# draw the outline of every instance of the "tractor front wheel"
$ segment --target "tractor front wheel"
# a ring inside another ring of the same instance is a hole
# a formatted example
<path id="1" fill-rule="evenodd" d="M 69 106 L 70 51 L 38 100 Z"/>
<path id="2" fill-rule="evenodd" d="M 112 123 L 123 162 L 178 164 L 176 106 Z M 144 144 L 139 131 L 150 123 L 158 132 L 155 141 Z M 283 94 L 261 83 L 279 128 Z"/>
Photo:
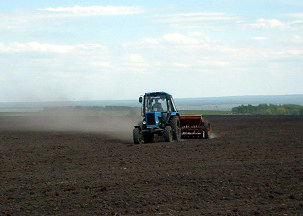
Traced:
<path id="1" fill-rule="evenodd" d="M 135 144 L 139 144 L 143 143 L 143 137 L 141 132 L 139 128 L 134 128 L 133 131 L 133 140 Z"/>
<path id="2" fill-rule="evenodd" d="M 164 130 L 163 135 L 165 142 L 172 142 L 173 139 L 172 130 L 171 126 L 166 126 Z"/>

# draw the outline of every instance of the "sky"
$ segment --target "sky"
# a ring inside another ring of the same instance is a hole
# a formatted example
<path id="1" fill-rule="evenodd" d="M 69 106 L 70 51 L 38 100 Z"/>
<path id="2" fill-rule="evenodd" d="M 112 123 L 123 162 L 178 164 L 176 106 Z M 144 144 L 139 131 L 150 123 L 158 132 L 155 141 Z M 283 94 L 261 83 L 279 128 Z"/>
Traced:
<path id="1" fill-rule="evenodd" d="M 178 98 L 210 97 L 246 95 L 266 95 L 303 94 L 303 1 L 299 0 L 179 0 L 155 0 L 151 1 L 135 0 L 22 0 L 1 0 L 0 5 L 0 102 L 19 101 L 101 100 L 118 99 L 136 99 L 145 92 L 158 91 L 166 91 Z"/>

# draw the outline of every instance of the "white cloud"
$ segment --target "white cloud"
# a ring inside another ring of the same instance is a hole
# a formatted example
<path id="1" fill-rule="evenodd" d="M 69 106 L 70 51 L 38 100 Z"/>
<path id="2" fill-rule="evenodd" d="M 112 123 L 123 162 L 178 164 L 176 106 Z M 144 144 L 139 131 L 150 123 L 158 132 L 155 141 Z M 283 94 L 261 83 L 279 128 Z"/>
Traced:
<path id="1" fill-rule="evenodd" d="M 176 70 L 181 71 L 186 71 L 186 73 L 203 73 L 207 71 L 213 74 L 220 73 L 224 71 L 228 71 L 233 74 L 256 70 L 265 70 L 266 64 L 270 64 L 282 61 L 284 65 L 288 64 L 290 58 L 299 57 L 303 54 L 303 50 L 295 45 L 291 44 L 287 46 L 282 42 L 281 44 L 277 42 L 275 46 L 271 47 L 261 45 L 256 41 L 261 40 L 268 40 L 273 38 L 261 35 L 251 38 L 253 40 L 242 44 L 216 40 L 199 33 L 189 33 L 185 34 L 177 33 L 170 33 L 154 38 L 143 39 L 139 41 L 127 44 L 127 50 L 131 52 L 135 52 L 145 56 L 149 63 L 149 70 L 154 71 L 161 70 L 172 71 Z M 296 38 L 301 39 L 301 37 Z"/>
<path id="2" fill-rule="evenodd" d="M 238 23 L 239 19 L 239 17 L 234 15 L 225 13 L 217 12 L 199 12 L 197 13 L 185 13 L 165 15 L 159 15 L 155 17 L 155 21 L 158 22 L 163 23 L 167 23 L 171 28 L 180 29 L 199 29 L 203 28 L 212 29 L 220 29 L 224 28 L 229 27 Z M 227 25 L 227 23 L 229 24 L 231 25 Z"/>
<path id="3" fill-rule="evenodd" d="M 190 64 L 180 63 L 175 63 L 171 65 L 175 66 L 173 67 L 182 68 L 187 68 L 192 66 Z"/>
<path id="4" fill-rule="evenodd" d="M 188 46 L 194 47 L 203 46 L 207 46 L 207 44 L 206 44 L 209 40 L 209 38 L 205 38 L 204 35 L 201 34 L 194 36 L 187 35 L 175 32 L 176 33 L 171 33 L 165 34 L 160 37 L 156 38 L 145 38 L 141 40 L 136 42 L 132 42 L 124 44 L 124 46 L 128 47 L 149 48 L 158 48 L 163 47 L 168 45 L 175 46 L 183 46 L 181 47 Z"/>
<path id="5" fill-rule="evenodd" d="M 257 37 L 252 37 L 249 39 L 256 40 L 267 40 L 270 38 L 263 36 L 255 36 Z"/>
<path id="6" fill-rule="evenodd" d="M 202 66 L 210 66 L 221 67 L 225 67 L 231 65 L 231 63 L 226 61 L 214 59 L 209 58 L 205 58 L 202 60 L 198 61 L 198 64 Z"/>
<path id="7" fill-rule="evenodd" d="M 139 63 L 144 61 L 143 57 L 141 55 L 135 54 L 129 54 L 127 57 L 128 60 L 132 62 Z"/>
<path id="8" fill-rule="evenodd" d="M 290 13 L 292 14 L 287 14 L 287 16 L 297 18 L 303 18 L 303 13 Z"/>
<path id="9" fill-rule="evenodd" d="M 279 54 L 286 55 L 302 55 L 303 53 L 303 49 L 286 49 L 281 51 L 280 50 Z"/>
<path id="10" fill-rule="evenodd" d="M 197 31 L 193 31 L 195 32 L 191 32 L 187 34 L 190 36 L 202 38 L 206 40 L 210 40 L 210 38 L 205 33 Z"/>
<path id="11" fill-rule="evenodd" d="M 47 28 L 50 26 L 57 25 L 58 21 L 55 22 L 51 19 L 56 19 L 72 17 L 91 17 L 112 16 L 133 15 L 143 13 L 146 11 L 145 8 L 141 7 L 113 6 L 89 6 L 85 7 L 79 6 L 74 6 L 72 7 L 43 8 L 41 9 L 29 10 L 15 11 L 11 11 L 4 13 L 0 13 L 0 29 L 22 29 L 26 28 L 28 31 L 28 27 L 34 28 L 32 27 L 42 26 L 43 28 Z"/>
<path id="12" fill-rule="evenodd" d="M 81 44 L 74 46 L 77 48 L 78 48 L 86 50 L 90 50 L 101 49 L 105 48 L 105 46 L 100 44 L 94 44 L 90 43 L 92 44 Z"/>
<path id="13" fill-rule="evenodd" d="M 8 29 L 23 28 L 27 25 L 26 24 L 36 21 L 42 21 L 36 16 L 38 15 L 34 13 L 20 12 L 9 12 L 7 13 L 1 13 L 0 16 L 0 21 L 1 19 L 0 25 L 0 29 Z"/>
<path id="14" fill-rule="evenodd" d="M 160 22 L 171 23 L 190 22 L 210 21 L 216 21 L 231 20 L 236 19 L 236 17 L 232 15 L 224 13 L 212 12 L 202 12 L 198 13 L 188 13 L 176 14 L 161 16 L 156 20 Z"/>
<path id="15" fill-rule="evenodd" d="M 16 43 L 6 44 L 0 44 L 0 52 L 42 52 L 61 53 L 66 53 L 70 52 L 74 49 L 72 46 L 62 45 L 58 45 L 45 43 L 33 42 L 24 43 L 14 42 Z"/>
<path id="16" fill-rule="evenodd" d="M 288 21 L 290 22 L 281 21 L 277 19 L 269 19 L 259 18 L 256 23 L 253 23 L 249 25 L 255 28 L 272 29 L 277 29 L 282 30 L 291 29 L 302 28 L 303 21 L 302 20 Z"/>
<path id="17" fill-rule="evenodd" d="M 251 24 L 253 27 L 266 28 L 278 28 L 285 27 L 287 24 L 284 22 L 280 21 L 276 19 L 264 19 L 262 18 L 257 20 L 257 23 Z"/>
<path id="18" fill-rule="evenodd" d="M 137 7 L 115 6 L 89 6 L 85 7 L 81 6 L 75 6 L 71 7 L 65 7 L 49 8 L 39 9 L 39 10 L 44 12 L 48 12 L 47 15 L 63 17 L 67 17 L 86 16 L 111 16 L 130 15 L 137 14 L 146 12 L 145 11 L 145 9 L 141 7 Z"/>
<path id="19" fill-rule="evenodd" d="M 162 36 L 162 40 L 169 43 L 178 44 L 191 45 L 198 44 L 200 41 L 192 37 L 189 37 L 179 33 L 174 33 L 170 34 L 167 34 Z"/>
<path id="20" fill-rule="evenodd" d="M 151 38 L 145 38 L 144 40 L 143 38 L 143 43 L 151 45 L 157 45 L 161 42 L 157 39 Z"/>
<path id="21" fill-rule="evenodd" d="M 176 54 L 173 55 L 182 54 L 187 55 L 193 57 L 198 54 L 205 53 L 205 55 L 237 55 L 244 50 L 239 48 L 228 44 L 213 40 L 203 34 L 194 34 L 195 36 L 191 36 L 190 37 L 191 33 L 186 34 L 176 33 L 168 33 L 170 34 L 165 34 L 157 38 L 153 38 L 143 39 L 139 41 L 130 43 L 126 43 L 125 46 L 129 49 L 137 49 L 146 51 L 146 49 L 150 49 L 156 52 L 160 53 L 167 52 L 170 50 Z"/>
<path id="22" fill-rule="evenodd" d="M 0 82 L 3 82 L 7 80 L 4 76 L 0 76 Z"/>
<path id="23" fill-rule="evenodd" d="M 303 37 L 299 35 L 294 35 L 290 37 L 287 37 L 287 39 L 292 41 L 293 42 L 299 43 L 303 43 Z"/>
<path id="24" fill-rule="evenodd" d="M 69 53 L 78 50 L 93 50 L 97 49 L 104 48 L 104 46 L 99 44 L 88 44 L 68 45 L 62 45 L 46 43 L 34 42 L 21 43 L 19 42 L 13 42 L 15 43 L 6 44 L 0 43 L 0 52 L 8 53 L 21 52 L 30 52 L 51 53 L 56 53 L 60 54 Z"/>
<path id="25" fill-rule="evenodd" d="M 111 62 L 106 62 L 98 61 L 94 61 L 96 62 L 92 62 L 90 65 L 97 68 L 111 67 L 112 66 Z"/>
<path id="26" fill-rule="evenodd" d="M 136 54 L 129 54 L 125 56 L 126 63 L 129 70 L 132 71 L 145 71 L 148 66 L 149 68 L 149 63 L 144 59 L 142 55 Z"/>

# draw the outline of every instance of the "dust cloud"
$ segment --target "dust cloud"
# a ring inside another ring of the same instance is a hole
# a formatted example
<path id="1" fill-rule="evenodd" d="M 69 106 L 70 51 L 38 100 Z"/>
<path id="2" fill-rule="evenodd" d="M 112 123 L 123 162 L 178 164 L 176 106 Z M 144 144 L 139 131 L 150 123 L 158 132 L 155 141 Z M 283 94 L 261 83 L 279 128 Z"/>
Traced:
<path id="1" fill-rule="evenodd" d="M 39 112 L 26 116 L 0 117 L 0 130 L 36 131 L 51 132 L 80 132 L 100 134 L 113 139 L 119 140 L 125 143 L 133 143 L 132 132 L 134 125 L 138 124 L 142 117 L 137 114 L 131 114 L 119 116 L 114 116 L 105 114 L 93 115 L 89 115 L 93 112 L 78 112 L 68 111 L 60 109 L 60 112 Z M 211 130 L 209 136 L 210 140 L 218 137 L 218 135 Z"/>
<path id="2" fill-rule="evenodd" d="M 209 139 L 214 139 L 219 137 L 217 134 L 212 131 L 209 135 Z"/>
<path id="3" fill-rule="evenodd" d="M 140 116 L 97 116 L 80 116 L 69 114 L 60 113 L 60 115 L 43 115 L 19 116 L 9 117 L 5 118 L 1 117 L 0 128 L 2 130 L 34 131 L 66 132 L 79 132 L 96 133 L 101 134 L 107 136 L 111 138 L 120 140 L 124 142 L 130 142 L 132 139 L 132 131 L 134 126 L 139 122 Z"/>

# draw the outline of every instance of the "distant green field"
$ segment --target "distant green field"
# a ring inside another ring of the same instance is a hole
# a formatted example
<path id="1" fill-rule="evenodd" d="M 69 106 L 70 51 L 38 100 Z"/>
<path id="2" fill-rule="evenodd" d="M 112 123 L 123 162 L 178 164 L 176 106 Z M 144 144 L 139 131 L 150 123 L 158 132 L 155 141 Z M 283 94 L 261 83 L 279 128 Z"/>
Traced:
<path id="1" fill-rule="evenodd" d="M 61 109 L 47 110 L 36 112 L 0 112 L 0 116 L 45 116 L 43 115 L 52 116 L 132 116 L 138 116 L 142 113 L 141 112 L 139 108 L 123 109 L 106 109 L 102 108 L 96 109 L 89 109 L 82 108 L 80 109 Z M 231 115 L 232 113 L 228 111 L 224 111 L 204 110 L 179 110 L 180 114 L 193 114 L 214 115 Z"/>
<path id="2" fill-rule="evenodd" d="M 196 114 L 211 115 L 230 115 L 232 114 L 231 111 L 226 111 L 210 110 L 179 110 L 180 114 Z"/>
<path id="3" fill-rule="evenodd" d="M 234 114 L 238 114 L 263 115 L 290 115 L 303 116 L 303 107 L 302 105 L 292 104 L 284 104 L 280 105 L 268 104 L 260 104 L 256 106 L 254 106 L 249 104 L 246 106 L 247 105 L 242 105 L 237 107 L 233 107 L 232 109 L 232 113 Z"/>
<path id="4" fill-rule="evenodd" d="M 39 113 L 37 112 L 0 112 L 0 116 L 31 116 L 36 115 Z"/>

